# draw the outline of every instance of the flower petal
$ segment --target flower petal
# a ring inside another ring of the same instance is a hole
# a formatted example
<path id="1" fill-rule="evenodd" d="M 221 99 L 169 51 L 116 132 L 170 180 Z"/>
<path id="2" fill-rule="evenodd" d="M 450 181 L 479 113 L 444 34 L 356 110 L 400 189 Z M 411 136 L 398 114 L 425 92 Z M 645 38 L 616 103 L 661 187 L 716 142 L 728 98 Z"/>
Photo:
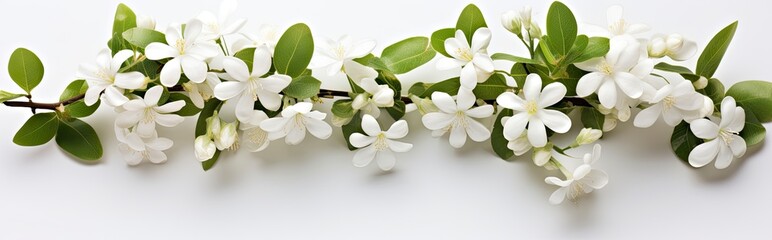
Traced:
<path id="1" fill-rule="evenodd" d="M 237 101 L 235 108 L 235 114 L 238 120 L 244 122 L 249 121 L 253 117 L 254 111 L 254 100 L 251 95 L 245 94 L 241 94 L 239 98 L 230 101 Z M 263 102 L 262 100 L 261 98 L 261 102 Z M 269 109 L 271 108 L 265 107 Z"/>
<path id="2" fill-rule="evenodd" d="M 631 98 L 635 99 L 640 97 L 643 93 L 643 89 L 641 86 L 641 80 L 634 75 L 624 72 L 615 73 L 612 77 L 616 82 L 616 86 L 618 86 L 625 94 Z"/>
<path id="3" fill-rule="evenodd" d="M 467 134 L 465 129 L 461 127 L 457 126 L 453 126 L 450 130 L 449 142 L 451 146 L 455 148 L 459 148 L 463 146 L 465 143 L 467 138 Z"/>
<path id="4" fill-rule="evenodd" d="M 140 88 L 145 85 L 145 77 L 142 73 L 138 72 L 130 72 L 126 73 L 120 73 L 116 74 L 115 79 L 115 83 L 114 81 L 115 86 L 125 89 L 136 89 Z"/>
<path id="5" fill-rule="evenodd" d="M 525 130 L 526 124 L 528 124 L 528 113 L 517 113 L 512 116 L 505 121 L 502 118 L 504 128 L 503 130 L 503 134 L 507 140 L 512 141 L 518 138 L 523 132 Z"/>
<path id="6" fill-rule="evenodd" d="M 160 78 L 161 82 L 164 86 L 171 87 L 178 83 L 181 75 L 181 71 L 180 60 L 179 58 L 175 58 L 164 64 L 162 69 L 160 74 L 161 74 Z"/>
<path id="7" fill-rule="evenodd" d="M 259 77 L 267 73 L 270 69 L 272 62 L 270 48 L 269 50 L 267 46 L 263 45 L 256 49 L 254 55 L 253 59 L 253 63 L 252 76 Z"/>
<path id="8" fill-rule="evenodd" d="M 243 82 L 249 80 L 250 76 L 249 70 L 246 64 L 241 60 L 237 58 L 227 58 L 223 60 L 224 68 L 228 75 L 237 80 Z"/>
<path id="9" fill-rule="evenodd" d="M 377 43 L 373 40 L 364 40 L 364 41 L 356 43 L 350 51 L 346 53 L 346 59 L 354 59 L 363 57 L 371 53 L 374 48 L 375 48 L 376 44 Z"/>
<path id="10" fill-rule="evenodd" d="M 661 113 L 663 108 L 662 104 L 656 104 L 640 111 L 634 120 L 634 126 L 641 128 L 647 128 L 654 124 L 659 117 Z"/>
<path id="11" fill-rule="evenodd" d="M 242 93 L 245 89 L 245 83 L 239 82 L 230 81 L 228 82 L 223 82 L 217 85 L 214 89 L 214 95 L 217 99 L 222 100 L 227 100 L 233 98 Z M 248 94 L 243 94 L 246 95 Z"/>
<path id="12" fill-rule="evenodd" d="M 184 118 L 178 115 L 172 114 L 156 114 L 154 118 L 156 123 L 157 123 L 162 126 L 167 127 L 173 127 L 184 121 Z"/>
<path id="13" fill-rule="evenodd" d="M 124 94 L 122 90 L 120 90 L 113 86 L 112 86 L 105 88 L 105 92 L 104 96 L 108 101 L 109 104 L 113 106 L 120 106 L 124 104 L 130 100 L 124 95 Z"/>
<path id="14" fill-rule="evenodd" d="M 694 148 L 689 154 L 688 158 L 690 165 L 697 168 L 702 167 L 706 165 L 716 157 L 719 151 L 719 140 L 710 140 L 699 145 Z"/>
<path id="15" fill-rule="evenodd" d="M 729 147 L 734 156 L 738 158 L 743 156 L 747 150 L 747 146 L 746 142 L 742 137 L 737 135 L 733 135 L 731 138 L 731 142 L 729 143 Z"/>
<path id="16" fill-rule="evenodd" d="M 588 96 L 596 91 L 600 86 L 602 82 L 608 75 L 598 72 L 591 72 L 581 77 L 577 84 L 576 91 L 578 96 L 583 97 Z"/>
<path id="17" fill-rule="evenodd" d="M 372 162 L 375 157 L 376 153 L 375 147 L 374 146 L 370 146 L 370 147 L 363 148 L 359 150 L 355 153 L 353 157 L 352 162 L 355 167 L 364 167 L 368 165 Z"/>
<path id="18" fill-rule="evenodd" d="M 491 38 L 491 30 L 486 27 L 481 27 L 483 28 L 479 28 L 473 33 L 472 40 L 471 48 L 472 52 L 476 53 L 486 49 L 488 46 L 490 42 Z"/>
<path id="19" fill-rule="evenodd" d="M 349 143 L 353 146 L 357 148 L 362 148 L 367 146 L 371 144 L 375 141 L 377 137 L 366 136 L 366 135 L 359 133 L 355 132 L 350 135 L 349 139 Z"/>
<path id="20" fill-rule="evenodd" d="M 436 112 L 426 113 L 422 118 L 423 125 L 428 129 L 433 130 L 437 130 L 445 128 L 450 125 L 453 120 L 455 120 L 455 115 L 446 113 Z"/>
<path id="21" fill-rule="evenodd" d="M 182 56 L 180 62 L 181 66 L 184 73 L 188 78 L 191 82 L 198 83 L 202 83 L 206 78 L 207 73 L 208 69 L 207 65 L 202 61 L 192 57 L 188 56 Z"/>
<path id="22" fill-rule="evenodd" d="M 734 157 L 732 152 L 730 148 L 726 144 L 720 143 L 719 144 L 719 150 L 716 159 L 715 163 L 715 167 L 718 169 L 724 169 L 728 167 L 731 163 Z"/>
<path id="23" fill-rule="evenodd" d="M 466 121 L 468 125 L 466 129 L 466 132 L 470 139 L 471 139 L 476 142 L 481 142 L 487 140 L 490 136 L 490 130 L 487 129 L 484 125 L 479 122 L 467 117 Z"/>
<path id="24" fill-rule="evenodd" d="M 527 136 L 530 143 L 535 147 L 543 147 L 546 145 L 547 141 L 546 131 L 545 126 L 541 120 L 537 118 L 529 119 Z"/>
<path id="25" fill-rule="evenodd" d="M 384 171 L 388 171 L 392 169 L 395 165 L 396 163 L 396 159 L 392 151 L 388 150 L 377 151 L 375 158 L 380 169 Z"/>
<path id="26" fill-rule="evenodd" d="M 468 63 L 462 68 L 460 76 L 460 82 L 462 87 L 470 90 L 475 88 L 478 82 L 478 77 L 476 69 L 473 64 L 469 63 Z"/>
<path id="27" fill-rule="evenodd" d="M 307 131 L 317 138 L 320 139 L 327 139 L 331 136 L 332 132 L 332 129 L 330 125 L 325 122 L 324 121 L 312 118 L 306 118 L 306 127 Z"/>
<path id="28" fill-rule="evenodd" d="M 390 128 L 386 131 L 385 132 L 385 137 L 391 139 L 397 139 L 405 137 L 408 133 L 409 131 L 407 122 L 404 120 L 399 120 L 392 124 Z"/>
<path id="29" fill-rule="evenodd" d="M 549 200 L 550 203 L 555 205 L 559 204 L 563 202 L 566 196 L 568 190 L 569 189 L 565 187 L 561 187 L 556 190 L 550 195 Z"/>
<path id="30" fill-rule="evenodd" d="M 388 144 L 390 149 L 395 152 L 406 152 L 412 149 L 413 145 L 409 143 L 405 143 L 400 141 L 395 141 L 390 139 L 386 139 L 387 144 Z"/>
<path id="31" fill-rule="evenodd" d="M 581 179 L 581 182 L 595 189 L 600 189 L 607 185 L 608 181 L 608 175 L 603 171 L 595 169 L 593 169 Z"/>
<path id="32" fill-rule="evenodd" d="M 125 61 L 131 57 L 134 56 L 134 51 L 126 49 L 125 49 L 116 53 L 112 58 L 109 65 L 112 72 L 118 72 Z"/>
<path id="33" fill-rule="evenodd" d="M 696 137 L 703 139 L 713 139 L 717 137 L 719 130 L 719 126 L 709 120 L 705 119 L 698 119 L 690 122 L 690 128 Z"/>
<path id="34" fill-rule="evenodd" d="M 492 116 L 494 112 L 494 109 L 492 105 L 484 105 L 482 106 L 476 107 L 466 111 L 466 115 L 470 117 L 477 118 L 486 118 Z"/>
<path id="35" fill-rule="evenodd" d="M 433 93 L 432 92 L 431 99 L 435 106 L 443 112 L 448 113 L 454 113 L 457 111 L 457 107 L 456 103 L 448 93 L 437 91 Z"/>
<path id="36" fill-rule="evenodd" d="M 505 108 L 512 109 L 516 111 L 522 112 L 525 111 L 525 101 L 517 95 L 511 92 L 505 92 L 501 94 L 496 98 L 496 102 L 501 106 Z"/>
<path id="37" fill-rule="evenodd" d="M 570 118 L 565 114 L 559 111 L 550 109 L 545 109 L 538 111 L 537 115 L 540 120 L 548 127 L 552 130 L 558 133 L 566 133 L 571 127 L 572 123 Z"/>
<path id="38" fill-rule="evenodd" d="M 274 93 L 279 93 L 289 85 L 292 80 L 290 76 L 282 74 L 276 74 L 260 79 L 260 84 L 264 90 Z"/>
<path id="39" fill-rule="evenodd" d="M 369 136 L 375 136 L 379 135 L 382 131 L 376 119 L 372 116 L 368 114 L 366 114 L 362 117 L 362 121 L 361 125 L 364 132 Z"/>
<path id="40" fill-rule="evenodd" d="M 542 81 L 540 76 L 536 74 L 529 74 L 526 79 L 525 83 L 524 84 L 523 91 L 525 98 L 526 101 L 537 101 L 540 97 L 541 92 L 542 88 Z"/>
<path id="41" fill-rule="evenodd" d="M 597 94 L 602 106 L 608 108 L 612 108 L 616 105 L 617 101 L 617 93 L 616 84 L 612 81 L 604 81 L 598 90 Z"/>
<path id="42" fill-rule="evenodd" d="M 554 82 L 547 85 L 542 91 L 541 95 L 538 100 L 537 105 L 542 108 L 545 108 L 555 104 L 564 98 L 567 90 L 563 84 L 558 82 Z"/>
<path id="43" fill-rule="evenodd" d="M 171 46 L 161 43 L 157 42 L 153 42 L 146 46 L 145 50 L 145 54 L 148 59 L 153 60 L 158 60 L 175 57 L 179 56 L 179 51 Z"/>

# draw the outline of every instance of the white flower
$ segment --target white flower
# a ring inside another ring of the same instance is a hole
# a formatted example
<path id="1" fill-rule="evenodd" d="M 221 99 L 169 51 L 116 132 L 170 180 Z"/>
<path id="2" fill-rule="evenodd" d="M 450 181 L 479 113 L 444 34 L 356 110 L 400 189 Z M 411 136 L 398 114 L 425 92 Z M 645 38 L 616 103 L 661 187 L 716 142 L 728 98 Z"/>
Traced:
<path id="1" fill-rule="evenodd" d="M 209 72 L 207 75 L 205 82 L 201 83 L 187 82 L 182 84 L 183 89 L 187 92 L 189 97 L 194 105 L 198 108 L 203 108 L 206 101 L 212 98 L 214 94 L 214 89 L 221 81 L 216 73 Z"/>
<path id="2" fill-rule="evenodd" d="M 728 167 L 734 158 L 742 157 L 746 151 L 747 146 L 745 140 L 737 134 L 744 129 L 745 119 L 745 110 L 741 107 L 737 107 L 735 101 L 732 97 L 725 97 L 721 104 L 721 119 L 718 125 L 711 121 L 706 119 L 699 119 L 692 121 L 690 127 L 695 136 L 707 141 L 695 147 L 690 153 L 688 159 L 690 164 L 694 167 L 702 167 L 706 165 L 715 158 L 715 168 L 722 169 Z"/>
<path id="3" fill-rule="evenodd" d="M 242 130 L 242 146 L 246 147 L 250 152 L 256 152 L 264 150 L 269 144 L 268 133 L 261 128 L 260 129 L 260 124 L 265 120 L 269 119 L 267 115 L 263 111 L 255 110 L 252 119 L 246 122 L 242 122 L 239 126 L 240 130 Z"/>
<path id="4" fill-rule="evenodd" d="M 347 63 L 353 62 L 353 59 L 361 58 L 369 54 L 376 47 L 376 42 L 372 40 L 365 40 L 355 43 L 353 43 L 350 37 L 345 34 L 336 41 L 329 39 L 325 39 L 325 44 L 318 49 L 319 54 L 315 54 L 314 62 L 314 68 L 328 68 L 328 75 L 334 75 L 341 71 Z"/>
<path id="5" fill-rule="evenodd" d="M 213 135 L 214 142 L 218 150 L 233 149 L 237 147 L 236 143 L 238 139 L 238 131 L 237 133 L 239 123 L 238 121 L 230 122 L 225 122 L 221 119 L 220 118 L 212 120 L 221 122 L 218 124 L 220 128 L 218 132 Z"/>
<path id="6" fill-rule="evenodd" d="M 151 30 L 155 30 L 156 25 L 156 21 L 152 18 L 148 16 L 140 15 L 139 14 L 136 18 L 137 27 L 140 28 Z"/>
<path id="7" fill-rule="evenodd" d="M 207 10 L 197 16 L 197 19 L 201 21 L 204 25 L 202 31 L 202 38 L 210 40 L 216 40 L 223 36 L 232 34 L 238 32 L 246 23 L 246 18 L 236 19 L 231 19 L 231 15 L 236 11 L 238 6 L 237 1 L 233 0 L 224 0 L 221 4 L 219 10 L 219 15 L 217 16 Z"/>
<path id="8" fill-rule="evenodd" d="M 490 137 L 490 131 L 482 124 L 472 118 L 486 118 L 492 116 L 494 112 L 493 105 L 487 105 L 479 106 L 473 108 L 476 99 L 471 91 L 459 91 L 456 101 L 447 93 L 439 91 L 432 93 L 431 98 L 434 104 L 440 111 L 428 113 L 422 117 L 422 122 L 428 129 L 433 130 L 432 136 L 439 137 L 450 131 L 449 141 L 452 147 L 458 148 L 462 147 L 466 142 L 467 136 L 476 142 L 482 142 Z"/>
<path id="9" fill-rule="evenodd" d="M 602 137 L 603 132 L 601 130 L 590 128 L 583 128 L 577 136 L 575 140 L 576 145 L 584 145 L 593 143 Z"/>
<path id="10" fill-rule="evenodd" d="M 368 165 L 375 159 L 379 167 L 384 171 L 390 170 L 395 166 L 396 160 L 393 152 L 408 152 L 413 146 L 412 144 L 393 140 L 402 138 L 406 136 L 408 132 L 408 126 L 405 120 L 396 121 L 387 131 L 382 131 L 377 121 L 373 116 L 364 114 L 361 125 L 365 134 L 358 133 L 354 133 L 350 136 L 349 140 L 352 145 L 359 149 L 355 154 L 353 158 L 353 165 L 357 167 L 364 167 Z"/>
<path id="11" fill-rule="evenodd" d="M 590 72 L 582 77 L 578 82 L 576 90 L 578 96 L 585 97 L 593 93 L 597 93 L 600 101 L 603 106 L 607 108 L 615 107 L 619 103 L 618 99 L 618 95 L 624 94 L 628 97 L 634 99 L 641 97 L 644 93 L 644 83 L 641 79 L 647 76 L 652 72 L 654 65 L 653 61 L 649 59 L 641 60 L 641 53 L 639 43 L 620 37 L 610 39 L 610 49 L 605 57 L 596 58 L 583 62 L 574 65 L 581 69 Z"/>
<path id="12" fill-rule="evenodd" d="M 281 32 L 279 28 L 273 25 L 261 25 L 259 29 L 257 35 L 245 34 L 247 33 L 242 34 L 244 38 L 239 39 L 234 42 L 232 48 L 233 52 L 235 53 L 247 48 L 255 47 L 255 48 L 262 45 L 266 45 L 273 55 L 273 53 L 276 45 L 281 35 L 280 34 Z"/>
<path id="13" fill-rule="evenodd" d="M 282 109 L 281 116 L 265 120 L 260 123 L 260 128 L 269 133 L 268 139 L 272 141 L 280 138 L 285 137 L 285 143 L 292 145 L 296 145 L 303 141 L 306 134 L 306 130 L 314 136 L 320 139 L 326 139 L 331 136 L 332 130 L 330 125 L 323 121 L 327 114 L 317 111 L 312 111 L 312 103 L 306 102 L 300 102 Z"/>
<path id="14" fill-rule="evenodd" d="M 504 135 L 507 140 L 512 141 L 518 138 L 527 127 L 528 131 L 527 136 L 532 146 L 537 147 L 544 147 L 547 143 L 547 136 L 545 126 L 558 133 L 565 133 L 571 128 L 571 120 L 567 115 L 559 111 L 545 108 L 555 104 L 561 100 L 565 95 L 567 91 L 566 87 L 562 84 L 558 82 L 550 83 L 541 90 L 542 80 L 537 74 L 529 74 L 526 79 L 523 90 L 525 96 L 525 100 L 511 92 L 505 92 L 497 97 L 496 102 L 501 106 L 505 108 L 512 109 L 516 112 L 512 117 L 502 118 L 502 123 L 504 126 Z"/>
<path id="15" fill-rule="evenodd" d="M 169 87 L 176 85 L 179 80 L 182 72 L 191 82 L 200 83 L 204 81 L 206 77 L 208 69 L 205 59 L 219 55 L 219 50 L 216 44 L 210 41 L 202 41 L 199 39 L 202 27 L 202 23 L 196 19 L 186 24 L 184 34 L 181 33 L 180 27 L 176 27 L 170 26 L 166 31 L 165 35 L 167 44 L 159 43 L 155 42 L 148 45 L 145 50 L 147 58 L 151 60 L 172 59 L 165 63 L 161 71 L 160 80 L 163 85 Z"/>
<path id="16" fill-rule="evenodd" d="M 549 199 L 550 203 L 555 204 L 561 204 L 567 196 L 569 200 L 574 201 L 580 196 L 591 192 L 595 190 L 603 188 L 608 182 L 608 177 L 606 173 L 601 170 L 593 169 L 591 165 L 599 159 L 601 149 L 600 145 L 596 144 L 593 149 L 593 152 L 585 154 L 583 158 L 584 163 L 578 167 L 571 173 L 567 173 L 566 180 L 562 180 L 556 177 L 548 177 L 544 179 L 546 183 L 559 186 L 560 188 L 553 192 Z"/>
<path id="17" fill-rule="evenodd" d="M 165 162 L 167 160 L 167 156 L 163 151 L 173 147 L 173 141 L 166 138 L 159 138 L 155 132 L 151 135 L 144 138 L 135 132 L 130 131 L 129 129 L 116 126 L 115 130 L 117 139 L 119 142 L 119 148 L 128 165 L 136 165 L 140 163 L 144 160 L 147 160 L 153 163 L 158 164 Z"/>
<path id="18" fill-rule="evenodd" d="M 532 146 L 528 139 L 527 134 L 524 130 L 519 137 L 518 135 L 515 139 L 509 140 L 508 144 L 507 145 L 508 148 L 513 151 L 516 156 L 520 156 L 524 154 L 532 148 Z"/>
<path id="19" fill-rule="evenodd" d="M 670 84 L 665 86 L 658 90 L 654 97 L 650 102 L 654 104 L 639 112 L 634 121 L 634 126 L 642 128 L 650 127 L 661 116 L 666 123 L 670 126 L 675 126 L 694 112 L 694 113 L 702 107 L 704 102 L 704 97 L 695 91 L 691 82 L 684 80 L 674 81 Z"/>
<path id="20" fill-rule="evenodd" d="M 502 26 L 510 32 L 515 33 L 513 34 L 520 35 L 522 32 L 522 24 L 523 24 L 518 13 L 512 10 L 503 13 L 501 19 Z"/>
<path id="21" fill-rule="evenodd" d="M 194 142 L 195 154 L 196 158 L 200 161 L 206 161 L 212 158 L 215 154 L 217 150 L 216 146 L 211 136 L 207 135 L 201 135 L 196 138 Z"/>
<path id="22" fill-rule="evenodd" d="M 147 138 L 155 134 L 155 124 L 157 123 L 162 126 L 169 127 L 175 126 L 183 121 L 183 117 L 171 113 L 178 111 L 185 105 L 184 99 L 168 103 L 162 106 L 158 106 L 159 101 L 163 92 L 163 87 L 156 86 L 149 89 L 144 95 L 144 99 L 140 98 L 131 100 L 121 106 L 126 110 L 118 115 L 116 121 L 116 126 L 123 128 L 128 128 L 136 126 L 135 131 L 139 136 Z"/>
<path id="23" fill-rule="evenodd" d="M 632 24 L 626 21 L 623 17 L 623 11 L 624 9 L 620 6 L 616 5 L 608 8 L 607 13 L 607 21 L 608 27 L 607 29 L 594 26 L 590 26 L 588 27 L 591 32 L 592 33 L 588 33 L 593 36 L 597 35 L 606 37 L 610 37 L 626 35 L 631 36 L 645 32 L 651 28 L 643 24 Z"/>
<path id="24" fill-rule="evenodd" d="M 360 93 L 353 99 L 352 106 L 355 110 L 361 110 L 366 114 L 370 114 L 377 118 L 380 114 L 379 107 L 392 107 L 394 104 L 394 90 L 385 84 L 381 85 L 378 85 L 375 79 L 378 75 L 377 71 L 353 61 L 349 61 L 344 65 L 345 71 L 349 78 L 364 90 L 365 90 L 365 93 Z"/>
<path id="25" fill-rule="evenodd" d="M 85 104 L 90 106 L 96 103 L 99 99 L 100 94 L 104 91 L 105 97 L 110 105 L 115 106 L 119 106 L 127 102 L 128 98 L 124 94 L 125 89 L 131 90 L 141 88 L 146 85 L 145 77 L 142 73 L 138 72 L 119 73 L 121 66 L 126 60 L 134 55 L 134 52 L 130 50 L 121 50 L 112 57 L 110 49 L 103 49 L 97 56 L 97 62 L 95 65 L 89 64 L 83 64 L 80 66 L 77 74 L 78 78 L 83 78 L 87 83 L 89 88 L 86 92 L 84 99 Z"/>
<path id="26" fill-rule="evenodd" d="M 473 90 L 477 83 L 486 81 L 494 71 L 493 61 L 487 53 L 487 48 L 491 39 L 491 31 L 487 28 L 478 28 L 473 35 L 471 45 L 469 44 L 463 31 L 457 30 L 454 38 L 449 38 L 445 40 L 444 44 L 446 52 L 454 58 L 441 58 L 437 63 L 437 69 L 444 70 L 455 69 L 461 67 L 460 80 L 462 87 Z"/>
<path id="27" fill-rule="evenodd" d="M 227 81 L 217 85 L 214 90 L 214 96 L 221 100 L 228 100 L 234 98 L 236 104 L 235 113 L 237 117 L 240 121 L 248 121 L 251 117 L 254 107 L 254 102 L 259 100 L 262 105 L 269 110 L 276 110 L 281 106 L 283 97 L 280 93 L 291 81 L 291 77 L 283 74 L 276 74 L 265 77 L 261 77 L 269 72 L 272 63 L 270 53 L 267 47 L 263 46 L 256 49 L 254 56 L 252 72 L 250 73 L 246 63 L 239 59 L 230 57 L 224 60 L 225 70 L 234 81 Z"/>
<path id="28" fill-rule="evenodd" d="M 697 50 L 696 42 L 685 39 L 680 34 L 671 34 L 666 37 L 664 36 L 656 36 L 650 40 L 647 48 L 649 57 L 656 58 L 661 58 L 667 56 L 676 61 L 683 61 L 687 60 L 696 54 Z"/>

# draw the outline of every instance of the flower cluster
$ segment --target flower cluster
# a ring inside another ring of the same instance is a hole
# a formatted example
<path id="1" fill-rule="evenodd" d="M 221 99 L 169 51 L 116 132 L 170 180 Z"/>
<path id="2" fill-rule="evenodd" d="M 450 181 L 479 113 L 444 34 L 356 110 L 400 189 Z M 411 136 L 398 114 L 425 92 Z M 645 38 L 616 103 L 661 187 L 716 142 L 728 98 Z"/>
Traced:
<path id="1" fill-rule="evenodd" d="M 565 4 L 556 1 L 548 8 L 546 26 L 533 19 L 531 7 L 502 14 L 501 24 L 509 33 L 503 39 L 515 37 L 528 50 L 525 57 L 489 51 L 492 32 L 479 8 L 468 4 L 454 27 L 439 29 L 427 37 L 412 37 L 387 46 L 378 54 L 375 40 L 358 40 L 346 35 L 336 39 L 315 39 L 309 27 L 301 23 L 283 29 L 264 24 L 256 35 L 241 32 L 247 19 L 234 17 L 238 8 L 235 1 L 225 0 L 217 15 L 207 11 L 183 23 L 158 28 L 152 18 L 137 15 L 125 5 L 118 6 L 110 47 L 99 52 L 95 64 L 81 64 L 77 75 L 80 79 L 67 86 L 58 103 L 34 103 L 31 91 L 42 80 L 43 65 L 34 53 L 20 47 L 9 60 L 9 75 L 27 94 L 0 91 L 3 105 L 30 108 L 34 114 L 13 138 L 21 146 L 38 146 L 56 137 L 57 144 L 68 153 L 85 160 L 98 160 L 102 154 L 101 142 L 92 127 L 78 119 L 91 115 L 103 101 L 118 113 L 113 127 L 121 152 L 129 166 L 146 161 L 158 164 L 168 160 L 164 152 L 174 145 L 171 139 L 159 136 L 158 127 L 174 127 L 190 116 L 198 116 L 191 146 L 205 171 L 217 164 L 222 152 L 243 148 L 255 153 L 267 149 L 272 141 L 297 146 L 309 135 L 324 141 L 339 127 L 356 167 L 365 167 L 374 161 L 381 170 L 389 171 L 397 166 L 396 154 L 410 151 L 415 145 L 403 141 L 409 131 L 406 114 L 420 114 L 421 124 L 437 138 L 447 136 L 451 148 L 465 148 L 468 138 L 475 142 L 489 141 L 494 151 L 502 160 L 529 154 L 535 166 L 552 171 L 544 181 L 559 188 L 547 199 L 555 205 L 605 187 L 610 177 L 596 165 L 602 154 L 599 139 L 630 118 L 635 127 L 672 126 L 671 146 L 677 157 L 697 169 L 715 160 L 715 168 L 724 169 L 765 137 L 763 122 L 771 121 L 772 83 L 761 81 L 740 82 L 727 90 L 714 75 L 738 24 L 734 23 L 723 29 L 708 43 L 697 62 L 696 70 L 675 64 L 693 58 L 698 52 L 697 43 L 679 34 L 651 34 L 649 26 L 627 22 L 620 6 L 608 8 L 606 27 L 588 26 L 580 32 L 573 14 Z M 402 75 L 425 65 L 456 75 L 449 79 L 403 86 Z M 321 89 L 320 76 L 349 84 L 346 90 Z M 561 145 L 553 136 L 570 134 L 572 128 L 580 130 L 571 144 Z M 332 101 L 331 109 L 319 109 L 324 98 Z M 381 126 L 388 116 L 394 121 L 385 131 Z M 571 154 L 591 147 L 580 159 Z M 11 101 L 25 96 L 29 101 Z"/>

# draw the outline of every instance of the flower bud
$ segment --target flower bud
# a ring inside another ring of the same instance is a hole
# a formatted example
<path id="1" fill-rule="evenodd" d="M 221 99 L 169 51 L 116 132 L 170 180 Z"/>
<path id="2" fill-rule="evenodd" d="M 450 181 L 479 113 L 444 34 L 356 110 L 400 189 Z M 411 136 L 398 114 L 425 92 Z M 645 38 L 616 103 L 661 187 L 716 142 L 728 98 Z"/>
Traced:
<path id="1" fill-rule="evenodd" d="M 649 57 L 654 58 L 659 58 L 664 57 L 667 53 L 667 45 L 664 38 L 660 37 L 652 38 L 647 47 Z"/>
<path id="2" fill-rule="evenodd" d="M 201 135 L 196 138 L 194 142 L 196 158 L 202 162 L 210 159 L 213 157 L 216 151 L 216 147 L 214 143 L 209 136 Z"/>
<path id="3" fill-rule="evenodd" d="M 520 17 L 522 24 L 525 29 L 525 30 L 530 32 L 532 25 L 531 23 L 532 21 L 531 7 L 529 6 L 525 6 L 520 12 Z"/>
<path id="4" fill-rule="evenodd" d="M 424 115 L 431 112 L 436 112 L 439 110 L 430 99 L 426 98 L 421 98 L 417 96 L 411 94 L 409 98 L 411 99 L 416 106 L 417 109 L 421 115 Z"/>
<path id="5" fill-rule="evenodd" d="M 668 36 L 666 41 L 667 49 L 670 52 L 677 52 L 683 47 L 684 41 L 683 37 L 679 34 L 672 34 Z"/>
<path id="6" fill-rule="evenodd" d="M 529 30 L 528 29 L 529 37 L 532 39 L 537 39 L 541 38 L 542 34 L 542 31 L 540 27 L 534 22 L 533 22 L 529 25 L 531 26 Z"/>
<path id="7" fill-rule="evenodd" d="M 527 135 L 524 131 L 519 137 L 514 140 L 508 142 L 507 147 L 511 150 L 513 151 L 516 156 L 520 156 L 524 154 L 529 150 L 533 147 L 532 146 L 527 138 Z"/>
<path id="8" fill-rule="evenodd" d="M 609 115 L 605 115 L 604 120 L 603 131 L 606 132 L 612 131 L 617 125 L 618 121 L 615 116 Z"/>
<path id="9" fill-rule="evenodd" d="M 381 85 L 380 87 L 379 85 L 379 91 L 373 94 L 372 99 L 376 106 L 381 107 L 392 107 L 394 104 L 394 92 L 392 89 L 385 85 Z"/>
<path id="10" fill-rule="evenodd" d="M 352 108 L 356 110 L 358 110 L 364 107 L 368 104 L 369 96 L 370 95 L 366 93 L 362 93 L 362 94 L 357 95 L 352 102 Z"/>
<path id="11" fill-rule="evenodd" d="M 339 117 L 333 114 L 331 120 L 332 125 L 337 126 L 335 127 L 340 127 L 344 125 L 349 123 L 352 119 L 353 118 L 345 118 Z"/>
<path id="12" fill-rule="evenodd" d="M 219 134 L 214 136 L 215 144 L 219 150 L 224 150 L 233 147 L 235 143 L 238 138 L 238 134 L 237 130 L 238 122 L 234 121 L 235 122 L 227 123 L 223 124 Z"/>
<path id="13" fill-rule="evenodd" d="M 602 131 L 597 129 L 587 128 L 583 128 L 580 132 L 576 138 L 575 143 L 577 145 L 584 145 L 593 143 L 599 139 L 602 135 Z"/>
<path id="14" fill-rule="evenodd" d="M 151 30 L 155 30 L 156 24 L 155 20 L 153 18 L 146 16 L 140 15 L 136 17 L 136 23 L 138 28 L 148 29 Z"/>
<path id="15" fill-rule="evenodd" d="M 693 82 L 693 85 L 696 90 L 700 90 L 706 88 L 708 84 L 708 79 L 702 76 L 700 76 L 700 78 L 696 81 Z"/>
<path id="16" fill-rule="evenodd" d="M 537 166 L 544 166 L 550 160 L 552 156 L 551 153 L 553 146 L 552 144 L 547 144 L 547 145 L 541 148 L 535 148 L 533 153 L 532 155 L 532 159 Z"/>
<path id="17" fill-rule="evenodd" d="M 517 35 L 520 35 L 522 30 L 522 24 L 521 20 L 518 16 L 518 14 L 514 11 L 508 11 L 502 15 L 501 19 L 503 27 L 509 31 Z"/>

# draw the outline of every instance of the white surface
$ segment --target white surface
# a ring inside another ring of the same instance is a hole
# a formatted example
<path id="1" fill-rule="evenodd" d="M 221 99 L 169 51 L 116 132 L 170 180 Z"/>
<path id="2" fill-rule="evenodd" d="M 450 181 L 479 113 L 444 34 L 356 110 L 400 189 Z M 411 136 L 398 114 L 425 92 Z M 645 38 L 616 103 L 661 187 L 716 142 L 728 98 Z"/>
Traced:
<path id="1" fill-rule="evenodd" d="M 669 238 L 677 239 L 770 238 L 772 234 L 768 224 L 772 209 L 772 189 L 764 183 L 772 166 L 772 144 L 750 150 L 744 160 L 735 161 L 729 169 L 719 171 L 710 166 L 695 171 L 672 156 L 669 145 L 670 129 L 660 123 L 649 129 L 636 129 L 628 122 L 603 139 L 604 152 L 599 166 L 611 175 L 608 186 L 575 204 L 549 205 L 548 196 L 555 189 L 542 181 L 550 173 L 536 168 L 527 158 L 505 163 L 494 155 L 488 143 L 468 144 L 461 150 L 451 149 L 446 138 L 433 139 L 415 114 L 408 116 L 411 132 L 406 139 L 416 145 L 413 151 L 399 155 L 396 171 L 382 175 L 374 165 L 361 170 L 350 165 L 352 152 L 347 151 L 338 128 L 327 142 L 309 138 L 300 146 L 290 147 L 278 142 L 262 153 L 225 154 L 213 171 L 203 172 L 192 151 L 194 118 L 173 129 L 163 128 L 160 133 L 176 141 L 167 164 L 127 167 L 117 150 L 112 129 L 113 113 L 107 107 L 85 120 L 93 124 L 104 142 L 104 160 L 98 165 L 84 165 L 66 156 L 52 142 L 42 147 L 26 148 L 13 145 L 12 136 L 29 115 L 28 110 L 0 107 L 0 154 L 0 239 L 217 239 L 240 238 L 275 239 L 539 239 L 573 238 L 596 239 L 632 239 Z M 38 101 L 53 101 L 74 76 L 78 63 L 91 62 L 109 38 L 115 1 L 23 1 L 3 1 L 0 13 L 3 35 L 0 39 L 0 66 L 6 66 L 8 58 L 15 47 L 27 47 L 40 55 L 46 67 L 45 79 L 35 92 Z M 739 80 L 770 79 L 767 60 L 772 53 L 768 23 L 772 22 L 768 1 L 712 1 L 707 7 L 704 1 L 566 1 L 581 21 L 604 25 L 606 6 L 623 4 L 629 21 L 647 23 L 658 32 L 683 34 L 704 46 L 714 33 L 737 18 L 740 22 L 738 32 L 716 76 L 730 85 Z M 282 1 L 242 2 L 239 14 L 250 18 L 246 30 L 253 33 L 262 22 L 287 26 L 300 20 L 309 24 L 315 36 L 335 37 L 347 33 L 357 38 L 375 38 L 380 48 L 409 36 L 430 34 L 436 29 L 453 26 L 465 2 L 439 3 L 409 0 L 367 1 Z M 491 52 L 524 52 L 518 43 L 499 26 L 500 13 L 531 4 L 538 19 L 543 21 L 549 3 L 535 1 L 477 1 L 494 33 Z M 185 20 L 205 9 L 216 10 L 215 1 L 176 1 L 127 1 L 128 5 L 141 14 L 157 17 L 160 26 Z M 405 82 L 438 78 L 428 69 L 402 77 Z M 2 67 L 0 89 L 17 90 Z"/>

